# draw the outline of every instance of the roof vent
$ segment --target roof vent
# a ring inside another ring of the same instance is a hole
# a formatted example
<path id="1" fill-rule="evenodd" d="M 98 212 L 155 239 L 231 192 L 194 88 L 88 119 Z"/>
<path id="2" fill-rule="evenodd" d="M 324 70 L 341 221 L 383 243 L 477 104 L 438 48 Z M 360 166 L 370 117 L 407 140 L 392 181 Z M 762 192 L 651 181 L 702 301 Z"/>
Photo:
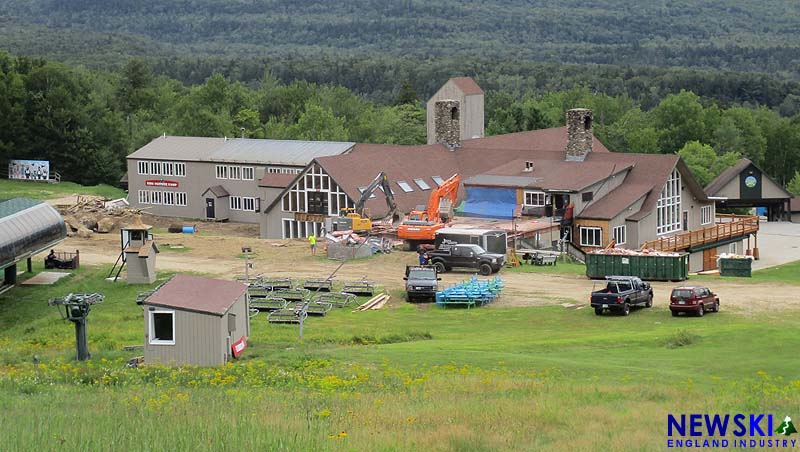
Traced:
<path id="1" fill-rule="evenodd" d="M 525 167 L 523 171 L 526 172 L 532 172 L 534 169 L 534 162 L 532 161 L 525 161 Z"/>

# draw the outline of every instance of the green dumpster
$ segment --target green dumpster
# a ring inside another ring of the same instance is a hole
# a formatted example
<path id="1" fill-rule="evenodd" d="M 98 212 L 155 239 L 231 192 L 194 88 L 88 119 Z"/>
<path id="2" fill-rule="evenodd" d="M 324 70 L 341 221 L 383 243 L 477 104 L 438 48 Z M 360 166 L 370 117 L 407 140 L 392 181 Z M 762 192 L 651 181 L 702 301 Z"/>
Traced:
<path id="1" fill-rule="evenodd" d="M 602 254 L 591 253 L 586 255 L 587 277 L 594 279 L 601 279 L 607 276 L 637 276 L 644 280 L 677 281 L 687 280 L 688 276 L 689 255 L 685 253 L 670 255 L 658 255 L 650 254 L 634 255 Z"/>
<path id="2" fill-rule="evenodd" d="M 747 277 L 751 277 L 751 270 L 752 260 L 747 258 L 721 258 L 719 261 L 720 276 Z"/>

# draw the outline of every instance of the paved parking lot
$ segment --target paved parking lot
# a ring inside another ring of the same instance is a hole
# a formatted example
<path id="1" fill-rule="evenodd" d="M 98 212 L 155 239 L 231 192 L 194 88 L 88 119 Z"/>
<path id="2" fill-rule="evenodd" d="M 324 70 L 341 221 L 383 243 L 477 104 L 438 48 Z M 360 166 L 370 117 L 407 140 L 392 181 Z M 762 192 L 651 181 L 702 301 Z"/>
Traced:
<path id="1" fill-rule="evenodd" d="M 800 223 L 780 222 L 761 222 L 758 237 L 758 243 L 760 259 L 754 262 L 753 269 L 758 269 L 776 266 L 790 262 L 800 260 Z"/>

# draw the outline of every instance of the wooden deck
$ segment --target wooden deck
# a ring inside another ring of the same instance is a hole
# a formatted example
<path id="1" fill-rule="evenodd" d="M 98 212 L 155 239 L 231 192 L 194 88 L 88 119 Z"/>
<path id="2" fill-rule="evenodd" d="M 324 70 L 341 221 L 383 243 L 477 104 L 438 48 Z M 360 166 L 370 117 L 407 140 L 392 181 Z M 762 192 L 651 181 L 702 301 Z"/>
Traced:
<path id="1" fill-rule="evenodd" d="M 668 252 L 673 251 L 680 251 L 706 244 L 711 244 L 733 238 L 757 233 L 759 229 L 759 216 L 747 216 L 718 214 L 715 225 L 699 230 L 687 232 L 665 237 L 644 243 L 641 248 Z"/>

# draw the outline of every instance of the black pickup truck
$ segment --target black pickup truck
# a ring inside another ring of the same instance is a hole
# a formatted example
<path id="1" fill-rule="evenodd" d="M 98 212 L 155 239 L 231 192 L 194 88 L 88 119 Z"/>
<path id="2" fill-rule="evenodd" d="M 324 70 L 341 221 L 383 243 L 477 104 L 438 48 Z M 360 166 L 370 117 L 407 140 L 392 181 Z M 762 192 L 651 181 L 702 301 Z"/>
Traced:
<path id="1" fill-rule="evenodd" d="M 625 316 L 629 315 L 632 306 L 638 306 L 651 307 L 653 302 L 653 291 L 651 286 L 637 277 L 623 276 L 611 276 L 606 278 L 606 288 L 601 290 L 592 292 L 591 297 L 591 305 L 597 315 L 602 315 L 605 310 L 620 312 Z"/>
<path id="2" fill-rule="evenodd" d="M 438 273 L 443 273 L 457 267 L 478 269 L 479 273 L 485 276 L 500 270 L 505 262 L 505 255 L 489 253 L 478 245 L 470 244 L 457 244 L 455 245 L 448 245 L 439 249 L 428 252 L 429 261 L 431 265 L 435 267 Z"/>
<path id="3" fill-rule="evenodd" d="M 436 293 L 438 289 L 438 283 L 439 279 L 435 268 L 430 266 L 406 266 L 406 276 L 404 277 L 406 289 L 406 300 L 410 302 L 426 300 L 430 300 L 435 301 Z"/>

